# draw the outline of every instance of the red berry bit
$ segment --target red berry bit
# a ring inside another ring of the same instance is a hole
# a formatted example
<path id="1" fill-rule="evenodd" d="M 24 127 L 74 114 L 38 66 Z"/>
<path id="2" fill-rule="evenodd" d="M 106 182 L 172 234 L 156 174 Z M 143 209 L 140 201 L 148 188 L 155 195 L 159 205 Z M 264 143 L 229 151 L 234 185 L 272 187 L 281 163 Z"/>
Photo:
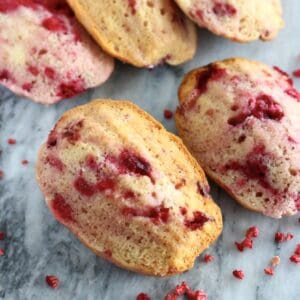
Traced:
<path id="1" fill-rule="evenodd" d="M 75 80 L 71 80 L 68 82 L 64 82 L 59 85 L 57 92 L 57 96 L 64 98 L 71 98 L 85 91 L 86 89 L 86 85 L 83 79 L 81 78 L 79 78 Z"/>
<path id="2" fill-rule="evenodd" d="M 144 293 L 140 293 L 136 298 L 136 300 L 151 300 L 151 299 L 148 295 Z"/>
<path id="3" fill-rule="evenodd" d="M 53 213 L 58 220 L 66 222 L 72 222 L 74 221 L 72 213 L 72 209 L 71 207 L 66 201 L 62 195 L 58 194 L 57 193 L 51 203 L 51 208 L 53 212 Z"/>
<path id="4" fill-rule="evenodd" d="M 4 240 L 5 238 L 5 232 L 0 231 L 0 241 Z"/>
<path id="5" fill-rule="evenodd" d="M 209 217 L 208 217 L 203 213 L 199 211 L 195 211 L 194 213 L 193 211 L 193 219 L 189 220 L 190 219 L 186 219 L 184 222 L 185 226 L 189 228 L 189 229 L 193 231 L 199 229 L 200 229 L 204 226 L 206 222 L 210 221 Z"/>
<path id="6" fill-rule="evenodd" d="M 169 213 L 170 209 L 165 207 L 163 206 L 165 205 L 159 205 L 161 206 L 143 208 L 145 209 L 142 210 L 129 207 L 124 207 L 122 210 L 123 215 L 129 216 L 132 217 L 141 217 L 148 218 L 156 225 L 169 222 L 168 221 L 170 216 Z"/>
<path id="7" fill-rule="evenodd" d="M 173 112 L 171 110 L 165 109 L 164 112 L 164 117 L 167 119 L 172 119 L 173 115 Z"/>
<path id="8" fill-rule="evenodd" d="M 210 255 L 205 255 L 203 259 L 203 260 L 205 263 L 209 263 L 213 261 L 214 260 L 214 256 Z"/>
<path id="9" fill-rule="evenodd" d="M 128 0 L 128 5 L 131 11 L 132 15 L 135 15 L 136 13 L 136 0 Z"/>
<path id="10" fill-rule="evenodd" d="M 16 143 L 16 139 L 10 138 L 7 140 L 7 143 L 10 145 L 15 145 Z"/>
<path id="11" fill-rule="evenodd" d="M 282 108 L 279 103 L 278 103 L 270 96 L 266 94 L 262 94 L 257 97 L 249 99 L 247 107 L 244 107 L 243 110 L 236 115 L 228 119 L 228 124 L 232 126 L 237 126 L 245 122 L 246 119 L 250 117 L 254 117 L 260 120 L 264 120 L 268 119 L 276 121 L 280 121 L 284 117 L 284 113 Z"/>
<path id="12" fill-rule="evenodd" d="M 290 257 L 290 261 L 297 264 L 300 263 L 300 244 L 297 244 L 296 248 L 293 255 Z"/>
<path id="13" fill-rule="evenodd" d="M 214 14 L 215 14 L 220 17 L 230 16 L 231 17 L 237 14 L 237 9 L 233 6 L 232 5 L 227 3 L 222 3 L 218 2 L 214 5 L 213 10 Z"/>
<path id="14" fill-rule="evenodd" d="M 235 242 L 236 248 L 241 252 L 242 252 L 246 249 L 244 248 L 252 249 L 253 247 L 253 242 L 250 238 L 246 237 L 243 241 L 239 243 L 237 242 Z"/>
<path id="15" fill-rule="evenodd" d="M 274 238 L 276 243 L 280 243 L 288 241 L 293 239 L 294 235 L 290 233 L 287 233 L 285 236 L 285 234 L 281 232 L 277 232 L 276 231 L 275 236 Z"/>
<path id="16" fill-rule="evenodd" d="M 0 180 L 4 177 L 4 173 L 1 169 L 0 172 Z"/>
<path id="17" fill-rule="evenodd" d="M 56 276 L 52 275 L 47 275 L 45 279 L 45 280 L 49 287 L 52 287 L 50 288 L 56 289 L 59 285 L 60 284 L 59 280 Z"/>
<path id="18" fill-rule="evenodd" d="M 270 267 L 268 267 L 264 269 L 264 273 L 267 275 L 272 276 L 274 275 L 274 269 Z"/>
<path id="19" fill-rule="evenodd" d="M 189 101 L 186 102 L 178 108 L 178 112 L 181 113 L 192 110 L 195 106 L 197 102 L 197 98 L 201 96 L 203 94 L 207 92 L 209 82 L 214 81 L 218 81 L 224 77 L 227 74 L 225 69 L 221 68 L 220 68 L 216 65 L 210 65 L 205 69 L 197 74 L 197 83 L 192 93 L 190 94 Z"/>
<path id="20" fill-rule="evenodd" d="M 69 143 L 73 144 L 80 139 L 80 131 L 83 127 L 83 120 L 78 120 L 80 121 L 73 122 L 67 125 L 67 127 L 65 127 L 62 134 L 62 138 L 66 138 L 67 139 Z M 53 136 L 56 134 L 53 132 L 51 132 L 49 136 L 50 139 L 51 134 Z M 49 139 L 48 140 L 48 145 L 49 143 Z"/>
<path id="21" fill-rule="evenodd" d="M 52 167 L 56 169 L 61 172 L 64 170 L 65 166 L 63 162 L 57 157 L 51 154 L 49 154 L 46 158 L 46 163 L 47 163 Z"/>
<path id="22" fill-rule="evenodd" d="M 5 252 L 3 248 L 0 248 L 0 256 L 4 256 L 5 254 Z"/>
<path id="23" fill-rule="evenodd" d="M 188 299 L 193 300 L 206 300 L 207 298 L 207 294 L 199 290 L 194 291 L 185 283 L 187 282 L 182 282 L 181 285 L 177 285 L 175 289 L 167 294 L 164 299 L 165 300 L 175 300 L 180 296 L 186 295 Z"/>
<path id="24" fill-rule="evenodd" d="M 243 280 L 245 276 L 244 272 L 241 270 L 234 270 L 232 273 L 234 277 L 235 277 L 240 280 Z"/>
<path id="25" fill-rule="evenodd" d="M 298 70 L 293 71 L 293 76 L 296 77 L 300 78 L 300 69 L 296 69 Z"/>
<path id="26" fill-rule="evenodd" d="M 23 160 L 21 161 L 22 165 L 28 165 L 29 161 L 27 160 Z"/>
<path id="27" fill-rule="evenodd" d="M 255 226 L 251 227 L 247 230 L 246 235 L 247 238 L 254 238 L 258 237 L 259 233 L 259 229 Z"/>

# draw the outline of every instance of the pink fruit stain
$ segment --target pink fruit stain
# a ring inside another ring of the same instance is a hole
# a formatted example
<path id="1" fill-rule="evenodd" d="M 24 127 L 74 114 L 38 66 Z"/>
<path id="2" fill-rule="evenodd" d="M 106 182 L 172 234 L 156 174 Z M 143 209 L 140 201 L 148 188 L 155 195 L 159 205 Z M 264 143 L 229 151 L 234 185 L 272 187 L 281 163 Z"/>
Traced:
<path id="1" fill-rule="evenodd" d="M 71 80 L 67 82 L 63 82 L 58 86 L 57 95 L 58 96 L 62 98 L 71 98 L 85 91 L 86 90 L 86 86 L 84 81 L 82 78 L 78 78 L 78 79 Z"/>
<path id="2" fill-rule="evenodd" d="M 50 206 L 54 214 L 57 219 L 62 221 L 73 222 L 74 220 L 73 216 L 72 215 L 72 210 L 71 206 L 67 203 L 66 202 L 64 198 L 61 194 L 56 194 L 54 198 L 50 203 Z"/>
<path id="3" fill-rule="evenodd" d="M 233 125 L 231 126 L 236 126 L 243 123 L 248 117 L 252 116 L 258 119 L 263 120 L 268 119 L 276 121 L 280 121 L 284 117 L 284 113 L 282 108 L 271 96 L 264 94 L 258 96 L 254 99 L 250 99 L 247 106 L 243 108 L 241 112 L 234 116 L 228 119 L 228 124 Z"/>
<path id="4" fill-rule="evenodd" d="M 217 2 L 213 7 L 213 11 L 216 16 L 221 17 L 227 16 L 231 17 L 237 14 L 237 10 L 233 5 L 226 3 Z"/>
<path id="5" fill-rule="evenodd" d="M 209 218 L 203 213 L 199 211 L 195 211 L 194 213 L 193 211 L 193 218 L 191 219 L 185 219 L 184 223 L 186 227 L 187 227 L 193 231 L 199 229 L 203 227 L 205 223 L 209 221 Z"/>
<path id="6" fill-rule="evenodd" d="M 43 20 L 42 22 L 42 26 L 46 29 L 53 32 L 67 32 L 67 28 L 65 22 L 59 17 L 54 15 L 50 17 Z"/>

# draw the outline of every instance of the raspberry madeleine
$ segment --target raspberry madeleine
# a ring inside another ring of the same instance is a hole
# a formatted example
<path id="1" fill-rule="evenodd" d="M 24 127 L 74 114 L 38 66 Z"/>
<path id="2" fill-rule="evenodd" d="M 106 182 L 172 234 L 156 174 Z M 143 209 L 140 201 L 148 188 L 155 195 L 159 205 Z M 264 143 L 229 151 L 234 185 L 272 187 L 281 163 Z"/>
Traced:
<path id="1" fill-rule="evenodd" d="M 0 83 L 17 94 L 27 97 L 37 102 L 45 104 L 51 104 L 65 98 L 73 97 L 89 88 L 97 86 L 107 80 L 114 68 L 113 59 L 104 53 L 77 21 L 65 0 L 10 0 L 0 1 L 0 39 L 1 43 L 0 58 Z"/>
<path id="2" fill-rule="evenodd" d="M 257 39 L 268 40 L 272 39 L 276 36 L 278 32 L 283 26 L 281 0 L 210 0 L 175 0 L 185 13 L 188 16 L 201 27 L 206 28 L 215 34 L 220 35 L 235 41 L 246 42 L 252 41 Z"/>
<path id="3" fill-rule="evenodd" d="M 196 29 L 193 23 L 186 17 L 172 0 L 139 1 L 133 0 L 68 0 L 68 2 L 73 9 L 77 17 L 103 49 L 113 56 L 123 61 L 139 67 L 152 67 L 163 62 L 173 65 L 177 65 L 193 58 L 197 45 Z"/>
<path id="4" fill-rule="evenodd" d="M 222 218 L 220 210 L 209 195 L 209 187 L 204 173 L 179 139 L 164 129 L 162 125 L 141 109 L 127 101 L 97 100 L 69 111 L 63 115 L 49 135 L 47 142 L 40 149 L 37 167 L 37 178 L 49 208 L 58 221 L 65 225 L 87 246 L 98 255 L 126 269 L 146 274 L 161 276 L 169 275 L 185 271 L 191 268 L 196 257 L 218 237 L 222 229 Z"/>
<path id="5" fill-rule="evenodd" d="M 272 217 L 279 218 L 283 216 L 296 214 L 300 209 L 300 97 L 300 93 L 293 87 L 293 83 L 286 73 L 276 67 L 272 68 L 260 63 L 240 58 L 234 58 L 210 64 L 210 65 L 194 70 L 187 74 L 179 89 L 180 105 L 176 113 L 176 121 L 179 134 L 188 148 L 202 166 L 208 175 L 218 183 L 245 207 Z"/>

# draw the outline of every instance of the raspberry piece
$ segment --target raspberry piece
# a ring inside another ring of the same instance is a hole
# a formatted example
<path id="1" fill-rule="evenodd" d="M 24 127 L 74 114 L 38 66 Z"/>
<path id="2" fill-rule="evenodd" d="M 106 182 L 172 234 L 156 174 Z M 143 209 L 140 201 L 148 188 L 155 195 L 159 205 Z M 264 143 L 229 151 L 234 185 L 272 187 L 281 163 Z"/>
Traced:
<path id="1" fill-rule="evenodd" d="M 136 300 L 151 300 L 151 299 L 148 295 L 144 293 L 141 293 L 137 296 Z"/>
<path id="2" fill-rule="evenodd" d="M 285 235 L 281 232 L 276 232 L 275 235 L 275 240 L 277 243 L 284 242 L 285 240 Z"/>
<path id="3" fill-rule="evenodd" d="M 22 165 L 26 165 L 30 162 L 27 160 L 23 160 L 21 161 Z"/>
<path id="4" fill-rule="evenodd" d="M 251 227 L 247 230 L 246 235 L 247 238 L 254 238 L 258 237 L 259 233 L 259 229 L 255 226 Z"/>
<path id="5" fill-rule="evenodd" d="M 294 237 L 294 235 L 290 233 L 287 233 L 285 239 L 287 241 L 292 240 Z"/>
<path id="6" fill-rule="evenodd" d="M 290 257 L 290 261 L 297 264 L 300 263 L 300 255 L 294 254 Z"/>
<path id="7" fill-rule="evenodd" d="M 270 267 L 268 267 L 264 269 L 265 274 L 271 276 L 275 275 L 274 274 L 274 269 Z"/>
<path id="8" fill-rule="evenodd" d="M 300 255 L 300 245 L 299 243 L 296 247 L 296 249 L 294 253 L 297 255 Z"/>
<path id="9" fill-rule="evenodd" d="M 236 248 L 241 252 L 242 252 L 246 249 L 244 248 L 252 249 L 253 247 L 253 242 L 250 238 L 246 237 L 241 243 L 235 242 Z"/>
<path id="10" fill-rule="evenodd" d="M 237 13 L 237 9 L 232 5 L 227 3 L 222 3 L 218 2 L 214 5 L 213 10 L 214 14 L 215 14 L 220 17 L 228 16 L 232 17 L 233 16 Z"/>
<path id="11" fill-rule="evenodd" d="M 56 276 L 52 275 L 47 275 L 45 279 L 46 283 L 52 288 L 55 289 L 59 286 L 59 282 L 60 283 L 58 278 Z"/>
<path id="12" fill-rule="evenodd" d="M 277 232 L 276 234 L 275 232 L 275 242 L 280 243 L 291 240 L 292 238 L 293 240 L 294 235 L 290 233 L 287 233 L 285 236 L 285 234 L 281 232 Z"/>
<path id="13" fill-rule="evenodd" d="M 293 71 L 293 76 L 296 77 L 300 77 L 300 69 L 296 69 L 298 70 Z"/>
<path id="14" fill-rule="evenodd" d="M 182 295 L 186 294 L 187 298 L 191 300 L 206 300 L 207 296 L 207 294 L 199 290 L 193 291 L 191 289 L 186 283 L 187 282 L 182 282 L 181 285 L 177 285 L 175 289 L 167 294 L 164 299 L 165 300 L 176 300 L 178 296 L 182 296 Z"/>
<path id="15" fill-rule="evenodd" d="M 186 219 L 184 222 L 185 226 L 191 229 L 193 231 L 202 228 L 205 224 L 207 222 L 210 220 L 205 214 L 199 211 L 195 211 L 194 213 L 193 211 L 193 219 L 191 220 Z"/>
<path id="16" fill-rule="evenodd" d="M 243 280 L 245 276 L 244 272 L 241 270 L 234 270 L 232 273 L 234 277 L 235 277 L 240 280 Z"/>
<path id="17" fill-rule="evenodd" d="M 210 255 L 205 255 L 203 259 L 203 260 L 205 263 L 209 263 L 213 261 L 214 260 L 214 256 Z"/>
<path id="18" fill-rule="evenodd" d="M 5 252 L 3 248 L 0 248 L 0 256 L 4 256 Z"/>
<path id="19" fill-rule="evenodd" d="M 171 110 L 165 109 L 164 112 L 164 117 L 167 119 L 171 119 L 173 116 L 173 112 Z"/>
<path id="20" fill-rule="evenodd" d="M 5 233 L 1 231 L 0 232 L 0 241 L 5 239 Z"/>
<path id="21" fill-rule="evenodd" d="M 0 171 L 0 179 L 1 179 L 4 177 L 4 173 L 1 169 Z"/>
<path id="22" fill-rule="evenodd" d="M 10 145 L 15 145 L 16 143 L 16 139 L 10 138 L 7 140 L 7 143 Z"/>

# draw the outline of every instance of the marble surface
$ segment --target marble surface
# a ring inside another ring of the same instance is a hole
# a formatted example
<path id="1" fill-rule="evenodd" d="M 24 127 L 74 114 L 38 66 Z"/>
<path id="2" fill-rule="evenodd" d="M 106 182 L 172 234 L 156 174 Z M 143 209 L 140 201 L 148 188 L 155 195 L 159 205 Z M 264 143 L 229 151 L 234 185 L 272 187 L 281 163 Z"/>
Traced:
<path id="1" fill-rule="evenodd" d="M 57 223 L 47 209 L 35 180 L 34 166 L 39 146 L 45 139 L 49 131 L 62 113 L 70 108 L 98 97 L 109 97 L 117 99 L 130 99 L 164 123 L 169 130 L 175 131 L 174 122 L 165 120 L 162 113 L 164 108 L 176 109 L 177 101 L 177 87 L 186 71 L 212 61 L 233 56 L 242 56 L 266 62 L 271 65 L 277 65 L 290 72 L 296 68 L 300 68 L 300 0 L 284 0 L 286 26 L 275 41 L 266 43 L 236 44 L 214 36 L 204 30 L 199 31 L 199 46 L 197 55 L 193 61 L 178 67 L 162 66 L 151 71 L 138 69 L 118 63 L 112 77 L 106 84 L 75 99 L 64 101 L 54 106 L 45 107 L 15 96 L 4 88 L 0 88 L 0 145 L 2 152 L 0 159 L 0 167 L 6 174 L 0 182 L 0 229 L 7 233 L 6 241 L 0 241 L 0 246 L 6 250 L 6 255 L 0 258 L 0 299 L 61 299 L 65 300 L 94 299 L 106 300 L 133 299 L 141 291 L 148 293 L 154 299 L 163 299 L 163 295 L 184 279 L 194 288 L 202 289 L 208 293 L 211 300 L 300 299 L 300 266 L 290 263 L 289 258 L 300 239 L 300 225 L 297 220 L 299 216 L 278 220 L 274 220 L 245 210 L 213 184 L 213 196 L 222 208 L 224 219 L 224 231 L 221 238 L 206 252 L 215 255 L 215 262 L 205 265 L 199 257 L 191 271 L 181 275 L 163 279 L 142 276 L 122 270 L 103 260 L 98 258 L 86 248 L 62 226 Z M 235 240 L 242 240 L 246 228 L 255 224 L 259 227 L 261 234 L 255 242 L 254 250 L 238 253 L 233 244 Z M 264 276 L 263 270 L 273 255 L 280 255 L 282 262 L 273 277 Z M 279 230 L 293 232 L 295 236 L 294 240 L 282 245 L 276 245 L 273 241 L 274 233 Z M 56 274 L 62 283 L 58 290 L 52 290 L 46 286 L 44 279 L 46 274 Z M 246 276 L 242 282 L 233 278 L 232 270 L 237 268 L 244 269 Z M 17 144 L 13 146 L 7 144 L 6 140 L 11 137 L 17 139 Z M 29 165 L 25 166 L 20 163 L 24 159 L 29 159 Z M 295 83 L 300 89 L 300 79 Z"/>

